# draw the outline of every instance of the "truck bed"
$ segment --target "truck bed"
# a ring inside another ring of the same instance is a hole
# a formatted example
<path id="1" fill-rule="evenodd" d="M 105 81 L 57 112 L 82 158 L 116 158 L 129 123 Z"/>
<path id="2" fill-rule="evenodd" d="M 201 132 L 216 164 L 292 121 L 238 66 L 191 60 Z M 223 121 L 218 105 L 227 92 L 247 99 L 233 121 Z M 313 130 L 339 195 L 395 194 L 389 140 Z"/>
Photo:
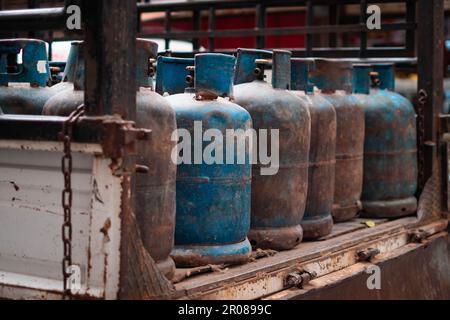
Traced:
<path id="1" fill-rule="evenodd" d="M 274 255 L 255 260 L 247 264 L 238 266 L 232 266 L 210 273 L 195 276 L 184 280 L 176 284 L 178 298 L 183 299 L 253 299 L 270 298 L 281 299 L 298 297 L 340 281 L 335 277 L 352 276 L 355 272 L 361 274 L 371 266 L 396 255 L 426 245 L 427 241 L 433 241 L 437 238 L 443 238 L 448 247 L 447 219 L 432 219 L 426 222 L 421 222 L 415 217 L 408 217 L 392 221 L 384 220 L 373 220 L 376 227 L 368 227 L 365 223 L 368 219 L 356 219 L 352 221 L 335 225 L 332 235 L 318 241 L 303 243 L 293 250 L 275 253 Z M 305 272 L 316 275 L 314 279 L 299 288 L 293 288 L 286 284 L 287 275 Z M 441 283 L 444 293 L 450 298 L 450 263 L 444 254 L 441 261 L 447 263 L 441 276 L 448 279 Z M 379 253 L 368 259 L 361 259 L 357 253 L 369 249 L 378 249 Z M 177 275 L 186 273 L 187 269 L 177 269 Z M 369 274 L 362 278 L 369 278 Z"/>

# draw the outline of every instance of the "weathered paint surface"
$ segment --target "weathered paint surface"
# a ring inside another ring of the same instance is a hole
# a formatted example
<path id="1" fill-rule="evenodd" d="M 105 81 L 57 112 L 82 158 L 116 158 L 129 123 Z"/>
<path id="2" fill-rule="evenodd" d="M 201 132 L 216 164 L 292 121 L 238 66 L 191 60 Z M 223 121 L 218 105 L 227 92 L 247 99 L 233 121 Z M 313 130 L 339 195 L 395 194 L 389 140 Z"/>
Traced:
<path id="1" fill-rule="evenodd" d="M 411 233 L 420 229 L 425 231 L 430 237 L 424 240 L 425 248 L 428 241 L 432 242 L 434 237 L 446 229 L 448 221 L 441 219 L 436 221 L 418 225 L 418 220 L 412 217 L 378 224 L 375 228 L 365 228 L 334 236 L 328 240 L 304 243 L 292 250 L 277 253 L 273 256 L 257 260 L 246 265 L 231 268 L 225 272 L 199 276 L 176 285 L 177 290 L 186 294 L 191 299 L 258 299 L 266 297 L 275 299 L 294 298 L 306 292 L 303 289 L 292 287 L 286 284 L 286 278 L 289 274 L 303 271 L 314 272 L 317 276 L 305 287 L 313 289 L 321 283 L 327 282 L 331 286 L 337 285 L 332 276 L 338 272 L 349 272 L 353 267 L 362 263 L 358 257 L 358 252 L 370 248 L 378 249 L 380 253 L 373 258 L 373 263 L 387 257 L 394 255 L 400 250 L 404 254 L 404 249 L 411 245 Z M 444 277 L 450 269 L 446 268 L 446 273 L 440 273 L 438 277 Z M 367 274 L 362 285 L 366 285 L 367 278 L 371 275 Z M 353 221 L 340 224 L 345 225 L 355 224 Z M 323 293 L 327 292 L 326 287 Z"/>
<path id="2" fill-rule="evenodd" d="M 417 174 L 416 115 L 412 104 L 404 97 L 392 91 L 394 80 L 394 68 L 392 64 L 385 64 L 373 69 L 379 72 L 380 87 L 373 88 L 368 95 L 362 96 L 364 102 L 365 124 L 364 171 L 364 178 L 362 198 L 363 206 L 363 215 L 370 217 L 384 217 L 389 218 L 403 216 L 414 213 L 417 208 L 417 201 L 415 197 L 417 186 Z M 360 83 L 367 83 L 369 76 L 366 67 L 365 72 L 354 75 L 364 78 Z M 368 92 L 370 88 L 362 86 L 356 88 L 361 92 Z"/>
<path id="3" fill-rule="evenodd" d="M 194 66 L 194 59 L 188 58 L 180 58 L 159 56 L 157 60 L 156 91 L 158 93 L 162 95 L 166 93 L 171 94 L 177 94 L 184 93 L 186 86 L 186 77 L 190 73 L 185 69 L 189 66 Z"/>
<path id="4" fill-rule="evenodd" d="M 174 262 L 168 257 L 174 245 L 176 165 L 171 161 L 171 153 L 176 144 L 171 139 L 172 132 L 176 129 L 175 113 L 165 99 L 151 89 L 151 83 L 148 72 L 149 68 L 149 58 L 155 58 L 157 50 L 157 44 L 150 41 L 137 39 L 137 56 L 136 79 L 138 88 L 137 95 L 137 113 L 136 124 L 138 128 L 152 129 L 152 138 L 148 141 L 138 141 L 138 147 L 137 164 L 149 168 L 145 173 L 140 172 L 136 173 L 136 214 L 141 230 L 144 246 L 155 260 L 162 271 L 169 277 L 173 276 L 174 270 Z M 58 84 L 57 86 L 65 86 L 65 90 L 48 101 L 45 106 L 44 115 L 67 115 L 84 102 L 84 91 L 80 90 L 84 81 L 84 70 L 82 42 L 73 43 L 65 78 L 67 82 Z"/>
<path id="5" fill-rule="evenodd" d="M 278 250 L 287 250 L 293 248 L 302 241 L 303 233 L 300 224 L 305 210 L 308 182 L 308 165 L 310 138 L 310 117 L 308 109 L 305 103 L 293 93 L 282 89 L 275 89 L 269 84 L 262 80 L 255 80 L 255 59 L 268 54 L 264 51 L 245 49 L 238 49 L 238 58 L 236 84 L 251 78 L 250 82 L 240 84 L 235 86 L 234 95 L 236 103 L 247 109 L 251 115 L 255 130 L 265 129 L 269 131 L 273 129 L 279 130 L 279 172 L 274 175 L 261 175 L 261 164 L 253 165 L 252 190 L 252 223 L 249 237 L 253 245 L 260 248 L 268 248 Z M 284 59 L 286 52 L 280 52 L 280 54 L 274 53 L 273 65 L 279 65 L 274 68 L 273 78 L 283 69 L 290 73 L 290 59 Z M 282 83 L 274 78 L 271 83 Z M 252 63 L 252 69 L 248 66 Z"/>
<path id="6" fill-rule="evenodd" d="M 305 239 L 316 239 L 327 235 L 331 233 L 333 225 L 333 220 L 331 212 L 334 198 L 335 171 L 336 125 L 336 113 L 332 104 L 319 94 L 313 92 L 313 86 L 309 81 L 309 70 L 314 70 L 313 60 L 309 59 L 292 59 L 292 72 L 291 76 L 292 82 L 291 87 L 297 95 L 307 103 L 311 117 L 311 142 L 309 156 L 308 190 L 305 213 L 302 224 Z"/>
<path id="7" fill-rule="evenodd" d="M 29 114 L 36 115 L 41 114 L 45 102 L 53 95 L 58 92 L 56 88 L 50 88 L 46 87 L 48 81 L 50 77 L 50 72 L 47 58 L 45 42 L 39 40 L 17 39 L 15 40 L 0 40 L 0 106 L 5 114 Z M 22 54 L 22 62 L 18 61 L 18 55 Z"/>
<path id="8" fill-rule="evenodd" d="M 336 222 L 346 221 L 355 217 L 361 209 L 361 204 L 360 200 L 362 191 L 363 171 L 364 129 L 364 115 L 363 106 L 356 96 L 351 94 L 352 76 L 352 67 L 350 63 L 341 60 L 323 59 L 315 59 L 316 67 L 312 74 L 312 80 L 317 87 L 321 89 L 321 93 L 335 108 L 337 119 L 335 186 L 334 202 L 333 209 L 333 217 Z"/>
<path id="9" fill-rule="evenodd" d="M 249 158 L 249 143 L 245 148 L 245 164 L 237 164 L 237 153 L 234 154 L 234 164 L 179 164 L 177 174 L 177 206 L 175 240 L 175 249 L 171 254 L 178 266 L 197 266 L 206 264 L 229 263 L 240 263 L 248 261 L 251 250 L 250 244 L 246 238 L 250 225 L 251 164 Z M 195 94 L 188 93 L 172 95 L 166 98 L 174 109 L 176 113 L 178 128 L 187 129 L 194 138 L 194 121 L 201 121 L 203 132 L 209 129 L 219 130 L 225 138 L 227 129 L 239 129 L 246 130 L 251 128 L 252 122 L 249 113 L 239 106 L 221 97 L 199 97 L 205 88 L 203 87 Z M 208 92 L 220 92 L 223 85 L 219 80 L 225 77 L 231 82 L 234 64 L 227 63 L 235 57 L 217 54 L 196 55 L 196 64 L 195 83 L 199 83 L 197 79 L 215 78 L 209 82 L 203 82 L 203 86 L 209 85 Z M 229 66 L 220 74 L 214 72 L 216 65 Z M 211 142 L 200 142 L 202 146 L 202 152 Z M 227 147 L 225 143 L 223 150 L 223 159 L 226 160 Z M 194 149 L 192 145 L 192 159 L 194 155 Z M 179 76 L 173 72 L 172 77 Z M 230 91 L 224 92 L 229 95 Z"/>
<path id="10" fill-rule="evenodd" d="M 444 233 L 440 233 L 421 244 L 408 244 L 393 251 L 378 255 L 370 262 L 358 263 L 350 267 L 321 278 L 313 280 L 303 289 L 286 290 L 270 297 L 270 299 L 282 300 L 286 299 L 315 300 L 401 300 L 450 300 L 450 259 L 448 254 L 450 247 L 448 236 Z M 368 289 L 367 282 L 369 277 L 372 273 L 375 266 L 381 269 L 381 286 L 380 290 Z M 412 265 L 417 266 L 411 269 Z"/>
<path id="11" fill-rule="evenodd" d="M 234 79 L 234 84 L 237 85 L 251 82 L 255 80 L 254 69 L 255 71 L 255 59 L 272 59 L 272 51 L 260 50 L 238 49 L 235 74 Z"/>
<path id="12" fill-rule="evenodd" d="M 0 239 L 0 297 L 18 299 L 27 298 L 42 298 L 59 299 L 62 289 L 61 259 L 62 255 L 61 225 L 62 221 L 61 192 L 63 185 L 60 169 L 60 161 L 62 154 L 62 145 L 57 143 L 20 141 L 0 141 L 0 153 L 2 161 L 0 168 Z M 116 299 L 119 289 L 120 242 L 121 238 L 120 228 L 121 178 L 113 175 L 110 167 L 111 161 L 103 157 L 100 145 L 83 145 L 73 144 L 74 165 L 72 178 L 74 186 L 73 210 L 72 214 L 73 228 L 72 255 L 74 264 L 81 268 L 81 289 L 78 296 L 90 298 Z M 45 182 L 36 184 L 36 181 Z"/>
<path id="13" fill-rule="evenodd" d="M 229 77 L 230 70 L 234 70 L 235 59 L 228 55 L 221 55 L 223 59 L 218 59 L 218 54 L 212 56 L 208 54 L 198 54 L 195 60 L 195 67 L 201 71 L 195 73 L 195 91 L 197 96 L 206 97 L 229 97 L 233 91 L 233 77 Z M 214 77 L 209 73 L 216 73 Z M 207 70 L 210 72 L 202 72 L 202 70 Z"/>

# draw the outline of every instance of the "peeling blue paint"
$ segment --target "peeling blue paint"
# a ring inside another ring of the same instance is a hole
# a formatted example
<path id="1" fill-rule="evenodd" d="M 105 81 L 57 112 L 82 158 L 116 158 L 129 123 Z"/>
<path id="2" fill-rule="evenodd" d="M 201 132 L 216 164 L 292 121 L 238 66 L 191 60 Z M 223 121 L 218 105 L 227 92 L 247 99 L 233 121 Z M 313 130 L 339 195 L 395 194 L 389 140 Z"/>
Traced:
<path id="1" fill-rule="evenodd" d="M 184 93 L 186 86 L 186 76 L 188 75 L 187 66 L 194 66 L 194 59 L 188 58 L 183 58 L 169 57 L 159 56 L 157 60 L 156 90 L 160 95 L 167 93 L 171 95 L 174 94 Z"/>

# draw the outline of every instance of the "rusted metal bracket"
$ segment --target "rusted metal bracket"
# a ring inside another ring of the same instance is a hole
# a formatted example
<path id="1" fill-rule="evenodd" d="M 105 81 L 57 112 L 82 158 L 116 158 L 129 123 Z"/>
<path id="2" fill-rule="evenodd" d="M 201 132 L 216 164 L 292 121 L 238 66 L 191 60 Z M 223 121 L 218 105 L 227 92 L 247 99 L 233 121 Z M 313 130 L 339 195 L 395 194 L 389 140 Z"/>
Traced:
<path id="1" fill-rule="evenodd" d="M 306 285 L 313 279 L 317 277 L 317 275 L 315 272 L 299 271 L 300 272 L 296 272 L 290 273 L 286 276 L 284 281 L 285 287 L 295 287 L 302 288 Z"/>
<path id="2" fill-rule="evenodd" d="M 380 250 L 375 248 L 366 248 L 368 249 L 361 250 L 357 252 L 357 255 L 358 261 L 369 261 L 377 255 L 380 254 Z"/>
<path id="3" fill-rule="evenodd" d="M 119 118 L 109 117 L 85 117 L 80 119 L 80 122 L 92 124 L 92 126 L 100 125 L 101 129 L 100 142 L 105 156 L 114 159 L 122 158 L 126 155 L 136 155 L 137 151 L 136 144 L 137 141 L 147 141 L 151 139 L 151 130 L 136 128 L 135 126 L 135 122 L 131 121 L 126 121 Z M 143 167 L 139 169 L 145 171 Z"/>

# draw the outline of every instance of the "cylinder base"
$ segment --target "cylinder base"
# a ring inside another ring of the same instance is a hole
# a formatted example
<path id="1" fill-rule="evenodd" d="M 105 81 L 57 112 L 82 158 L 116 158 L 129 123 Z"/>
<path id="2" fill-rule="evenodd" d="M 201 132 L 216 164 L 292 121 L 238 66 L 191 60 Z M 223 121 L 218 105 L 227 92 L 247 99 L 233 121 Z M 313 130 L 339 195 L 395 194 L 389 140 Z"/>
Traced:
<path id="1" fill-rule="evenodd" d="M 168 257 L 167 259 L 161 261 L 157 261 L 156 263 L 158 268 L 165 276 L 167 278 L 170 280 L 172 279 L 175 273 L 175 264 L 172 258 Z"/>
<path id="2" fill-rule="evenodd" d="M 305 240 L 315 240 L 322 237 L 329 235 L 332 231 L 333 225 L 333 219 L 331 215 L 315 217 L 314 219 L 304 219 L 301 224 L 303 231 Z"/>
<path id="3" fill-rule="evenodd" d="M 235 244 L 217 245 L 180 246 L 175 246 L 171 253 L 171 255 L 177 267 L 197 267 L 212 264 L 242 264 L 248 262 L 251 254 L 251 246 L 249 240 L 245 239 L 244 241 Z"/>
<path id="4" fill-rule="evenodd" d="M 289 250 L 295 247 L 300 244 L 303 238 L 303 228 L 299 225 L 295 225 L 297 226 L 293 226 L 282 228 L 260 229 L 251 229 L 248 237 L 253 247 L 263 249 L 270 249 L 278 251 Z"/>
<path id="5" fill-rule="evenodd" d="M 406 216 L 413 214 L 417 211 L 417 199 L 414 197 L 409 197 L 409 198 L 387 201 L 363 201 L 363 209 L 361 213 L 361 217 L 370 218 L 396 218 Z"/>
<path id="6" fill-rule="evenodd" d="M 333 215 L 334 222 L 343 222 L 351 220 L 357 216 L 359 212 L 362 208 L 362 205 L 360 201 L 356 201 L 353 205 L 344 207 L 337 204 L 334 204 L 332 210 L 332 217 Z"/>

